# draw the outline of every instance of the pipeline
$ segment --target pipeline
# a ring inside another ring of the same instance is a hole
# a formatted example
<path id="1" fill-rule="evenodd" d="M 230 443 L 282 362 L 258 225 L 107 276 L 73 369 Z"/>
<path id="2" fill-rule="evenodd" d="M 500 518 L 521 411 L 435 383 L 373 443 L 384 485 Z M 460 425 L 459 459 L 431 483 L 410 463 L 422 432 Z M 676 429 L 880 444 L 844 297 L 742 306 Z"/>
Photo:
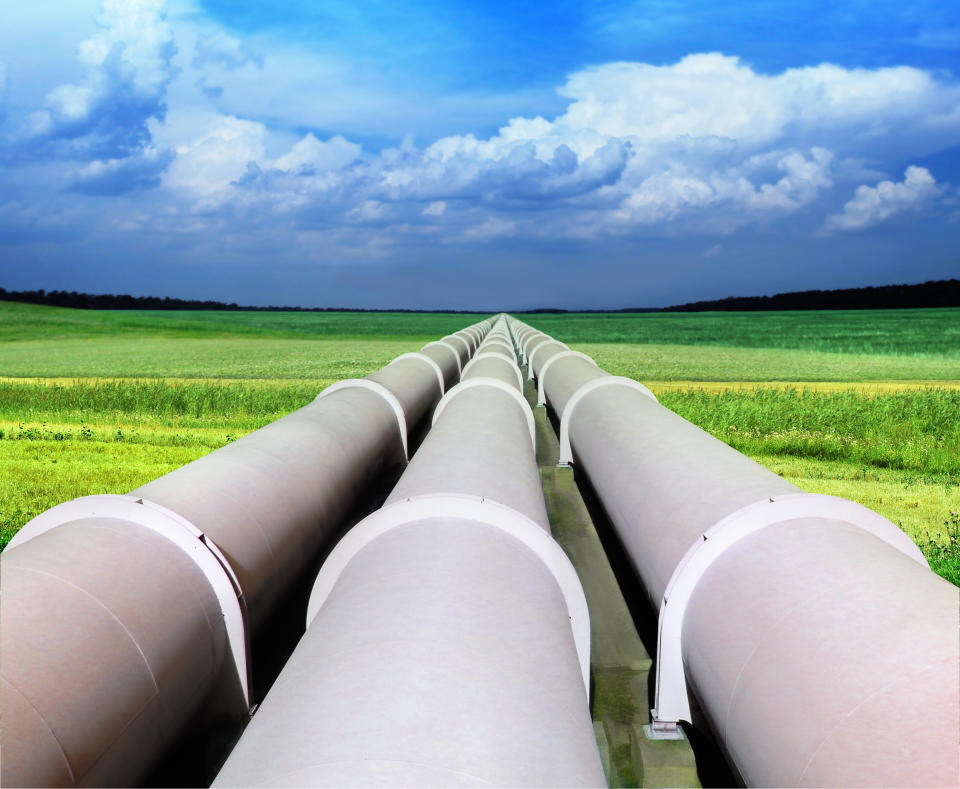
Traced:
<path id="1" fill-rule="evenodd" d="M 493 323 L 485 321 L 451 336 L 450 346 L 428 344 L 421 353 L 405 354 L 366 378 L 339 382 L 325 389 L 314 402 L 232 443 L 123 496 L 89 496 L 67 502 L 38 515 L 15 536 L 1 556 L 3 584 L 0 643 L 3 713 L 3 753 L 0 783 L 9 786 L 135 785 L 199 711 L 243 719 L 251 708 L 249 646 L 293 582 L 323 552 L 379 472 L 407 461 L 408 443 Z"/>
<path id="2" fill-rule="evenodd" d="M 424 786 L 428 785 L 597 786 L 605 784 L 588 709 L 589 627 L 585 598 L 571 563 L 550 536 L 533 446 L 533 416 L 521 393 L 515 363 L 512 370 L 497 357 L 464 371 L 464 381 L 447 393 L 435 411 L 433 427 L 382 508 L 349 531 L 327 558 L 316 580 L 308 608 L 308 630 L 212 785 L 217 786 Z"/>
<path id="3" fill-rule="evenodd" d="M 656 700 L 650 737 L 674 737 L 677 722 L 705 718 L 735 771 L 747 786 L 956 786 L 960 781 L 960 695 L 958 691 L 960 591 L 930 571 L 916 546 L 894 524 L 852 501 L 805 493 L 662 406 L 643 384 L 603 372 L 588 356 L 567 350 L 530 326 L 510 320 L 514 340 L 538 381 L 539 402 L 548 404 L 560 423 L 561 463 L 572 463 L 589 479 L 659 619 Z"/>

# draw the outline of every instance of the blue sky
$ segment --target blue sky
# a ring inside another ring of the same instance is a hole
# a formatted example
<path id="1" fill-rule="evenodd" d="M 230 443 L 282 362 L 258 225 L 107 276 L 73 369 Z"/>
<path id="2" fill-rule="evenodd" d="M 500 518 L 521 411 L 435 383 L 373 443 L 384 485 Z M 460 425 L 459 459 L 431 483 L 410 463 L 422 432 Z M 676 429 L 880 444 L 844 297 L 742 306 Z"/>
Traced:
<path id="1" fill-rule="evenodd" d="M 0 285 L 12 289 L 41 288 L 208 298 L 245 303 L 317 306 L 496 308 L 658 306 L 705 298 L 960 277 L 960 9 L 951 3 L 634 0 L 538 3 L 353 0 L 349 2 L 184 0 L 47 0 L 0 11 Z"/>

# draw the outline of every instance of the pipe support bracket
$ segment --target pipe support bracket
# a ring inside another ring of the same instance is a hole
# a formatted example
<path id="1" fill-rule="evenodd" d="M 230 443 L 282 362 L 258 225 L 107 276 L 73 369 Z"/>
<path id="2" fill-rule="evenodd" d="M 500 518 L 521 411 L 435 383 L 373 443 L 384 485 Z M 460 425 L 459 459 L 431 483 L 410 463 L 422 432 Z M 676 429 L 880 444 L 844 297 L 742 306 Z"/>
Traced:
<path id="1" fill-rule="evenodd" d="M 461 377 L 465 376 L 474 363 L 484 358 L 492 357 L 502 359 L 510 364 L 517 373 L 518 386 L 521 392 L 523 389 L 523 382 L 522 375 L 519 369 L 516 365 L 516 360 L 511 358 L 504 353 L 499 351 L 492 351 L 481 348 L 478 352 L 465 366 Z"/>
<path id="2" fill-rule="evenodd" d="M 223 614 L 228 646 L 243 697 L 230 702 L 231 708 L 236 702 L 236 712 L 248 715 L 251 704 L 248 652 L 249 648 L 246 607 L 239 582 L 228 561 L 217 546 L 197 527 L 174 511 L 153 502 L 131 495 L 99 494 L 72 499 L 39 514 L 17 532 L 4 550 L 9 550 L 40 535 L 76 520 L 98 518 L 128 521 L 160 534 L 182 551 L 196 564 L 214 591 Z"/>
<path id="3" fill-rule="evenodd" d="M 459 352 L 454 345 L 443 340 L 438 341 L 433 341 L 426 344 L 421 348 L 421 351 L 426 348 L 432 346 L 443 346 L 449 349 L 454 355 L 457 367 L 458 375 L 461 373 L 462 365 Z"/>
<path id="4" fill-rule="evenodd" d="M 516 401 L 525 415 L 534 452 L 536 452 L 536 427 L 534 417 L 529 405 L 521 393 L 511 387 L 503 381 L 490 377 L 482 376 L 463 381 L 448 391 L 436 406 L 433 416 L 431 426 L 435 425 L 447 404 L 451 399 L 464 390 L 481 386 L 489 386 L 507 393 Z"/>
<path id="5" fill-rule="evenodd" d="M 567 401 L 560 417 L 559 456 L 558 465 L 571 465 L 573 461 L 572 449 L 570 439 L 570 425 L 575 407 L 587 394 L 596 389 L 610 385 L 618 385 L 633 389 L 652 399 L 657 402 L 656 398 L 647 387 L 633 379 L 620 376 L 605 376 L 588 381 L 576 390 Z"/>
<path id="6" fill-rule="evenodd" d="M 742 539 L 766 527 L 797 519 L 818 518 L 844 522 L 862 528 L 926 567 L 926 560 L 913 542 L 891 522 L 869 509 L 849 500 L 821 494 L 799 493 L 765 499 L 746 506 L 723 518 L 702 534 L 702 538 L 690 547 L 675 569 L 664 591 L 659 613 L 655 697 L 655 709 L 651 711 L 654 729 L 668 729 L 680 721 L 692 721 L 682 652 L 682 632 L 684 616 L 695 588 L 709 567 L 726 551 Z"/>
<path id="7" fill-rule="evenodd" d="M 565 358 L 577 357 L 585 360 L 598 367 L 595 361 L 587 355 L 581 352 L 566 350 L 552 356 L 545 363 L 538 376 L 538 390 L 537 405 L 546 405 L 545 392 L 545 388 L 546 373 L 555 361 Z M 532 372 L 532 363 L 530 369 Z"/>
<path id="8" fill-rule="evenodd" d="M 443 373 L 438 364 L 431 357 L 419 352 L 408 352 L 398 356 L 388 363 L 387 367 L 403 359 L 410 358 L 417 359 L 426 363 L 433 371 L 437 378 L 440 390 L 441 396 L 445 393 L 445 386 Z"/>
<path id="9" fill-rule="evenodd" d="M 430 494 L 410 498 L 387 505 L 371 514 L 347 532 L 324 562 L 314 583 L 307 608 L 306 628 L 313 622 L 343 571 L 355 555 L 380 536 L 394 528 L 432 518 L 448 518 L 479 522 L 505 532 L 525 545 L 542 560 L 555 579 L 565 602 L 586 692 L 589 699 L 590 667 L 590 623 L 586 599 L 578 576 L 566 553 L 544 528 L 517 510 L 488 498 L 463 494 Z"/>
<path id="10" fill-rule="evenodd" d="M 528 380 L 533 380 L 535 376 L 534 373 L 534 361 L 537 350 L 538 351 L 545 347 L 549 343 L 541 343 L 532 349 L 528 363 Z M 570 353 L 569 346 L 564 343 L 554 340 L 551 341 L 556 343 L 566 350 L 556 355 L 562 356 L 566 353 Z M 549 359 L 545 364 L 544 371 L 551 361 Z"/>
<path id="11" fill-rule="evenodd" d="M 360 388 L 369 390 L 379 395 L 389 404 L 395 415 L 398 423 L 405 461 L 409 459 L 407 426 L 403 408 L 396 396 L 385 386 L 377 382 L 366 379 L 346 379 L 330 385 L 318 394 L 315 401 L 341 390 L 353 388 Z"/>

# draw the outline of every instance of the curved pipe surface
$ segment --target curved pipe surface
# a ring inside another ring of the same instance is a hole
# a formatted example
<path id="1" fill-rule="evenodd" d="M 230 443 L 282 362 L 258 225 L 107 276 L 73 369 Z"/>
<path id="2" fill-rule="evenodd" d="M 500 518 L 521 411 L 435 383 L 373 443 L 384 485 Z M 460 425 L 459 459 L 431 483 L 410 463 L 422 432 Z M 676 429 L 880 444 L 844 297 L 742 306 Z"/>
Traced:
<path id="1" fill-rule="evenodd" d="M 2 784 L 7 785 L 132 785 L 138 781 L 211 695 L 230 694 L 229 715 L 247 714 L 244 670 L 250 639 L 300 572 L 325 546 L 382 467 L 403 462 L 403 441 L 394 407 L 375 391 L 351 386 L 321 398 L 271 424 L 123 496 L 79 499 L 46 512 L 26 525 L 3 553 L 2 675 L 4 687 Z M 410 428 L 424 421 L 444 391 L 435 368 L 423 358 L 405 357 L 368 377 L 370 385 L 390 392 Z M 162 512 L 171 532 L 146 528 Z M 57 645 L 57 659 L 49 659 L 41 640 Z M 55 600 L 60 608 L 52 614 L 38 595 Z M 114 514 L 107 498 L 134 514 Z M 84 670 L 66 671 L 62 658 Z M 63 753 L 59 763 L 48 756 L 58 749 Z M 107 611 L 108 626 L 97 624 Z M 194 551 L 206 558 L 198 565 Z M 140 692 L 149 684 L 153 695 Z"/>
<path id="2" fill-rule="evenodd" d="M 481 352 L 470 361 L 464 369 L 462 380 L 466 381 L 472 378 L 481 377 L 495 378 L 515 387 L 519 393 L 523 393 L 522 376 L 516 364 L 501 354 Z"/>
<path id="3" fill-rule="evenodd" d="M 528 440 L 523 405 L 497 386 L 475 385 L 450 401 L 382 509 L 351 530 L 325 563 L 314 589 L 308 631 L 215 781 L 214 786 L 295 784 L 300 785 L 602 785 L 604 781 L 588 711 L 581 658 L 571 625 L 571 600 L 579 600 L 576 612 L 587 612 L 570 563 L 550 537 L 534 454 Z"/>
<path id="4" fill-rule="evenodd" d="M 960 593 L 909 555 L 855 522 L 825 516 L 778 521 L 736 541 L 716 557 L 696 582 L 682 621 L 682 655 L 688 683 L 736 771 L 749 786 L 954 785 L 960 780 L 958 664 Z M 667 587 L 685 555 L 725 516 L 758 502 L 801 493 L 797 488 L 663 407 L 644 392 L 624 386 L 596 386 L 580 398 L 567 427 L 575 462 L 589 477 L 655 609 L 668 605 Z M 544 382 L 547 401 L 558 415 L 582 386 L 606 374 L 582 358 L 558 358 Z"/>

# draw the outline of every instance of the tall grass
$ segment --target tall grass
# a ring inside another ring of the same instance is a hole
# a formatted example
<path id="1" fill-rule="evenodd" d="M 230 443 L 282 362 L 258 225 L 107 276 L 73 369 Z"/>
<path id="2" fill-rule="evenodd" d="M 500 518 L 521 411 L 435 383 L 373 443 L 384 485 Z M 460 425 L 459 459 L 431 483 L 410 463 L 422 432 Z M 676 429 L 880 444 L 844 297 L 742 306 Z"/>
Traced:
<path id="1" fill-rule="evenodd" d="M 952 389 L 931 389 L 912 392 L 892 392 L 869 397 L 857 392 L 820 392 L 756 388 L 751 391 L 729 391 L 713 394 L 695 390 L 662 393 L 659 399 L 662 404 L 743 452 L 752 455 L 787 455 L 825 460 L 840 460 L 851 463 L 957 477 L 960 485 L 960 391 Z"/>
<path id="2" fill-rule="evenodd" d="M 200 427 L 252 428 L 297 409 L 310 402 L 329 381 L 247 382 L 243 385 L 227 381 L 172 381 L 161 379 L 138 380 L 99 380 L 49 384 L 42 382 L 7 380 L 0 383 L 0 418 L 10 421 L 102 424 L 117 421 L 130 425 L 194 425 Z"/>

